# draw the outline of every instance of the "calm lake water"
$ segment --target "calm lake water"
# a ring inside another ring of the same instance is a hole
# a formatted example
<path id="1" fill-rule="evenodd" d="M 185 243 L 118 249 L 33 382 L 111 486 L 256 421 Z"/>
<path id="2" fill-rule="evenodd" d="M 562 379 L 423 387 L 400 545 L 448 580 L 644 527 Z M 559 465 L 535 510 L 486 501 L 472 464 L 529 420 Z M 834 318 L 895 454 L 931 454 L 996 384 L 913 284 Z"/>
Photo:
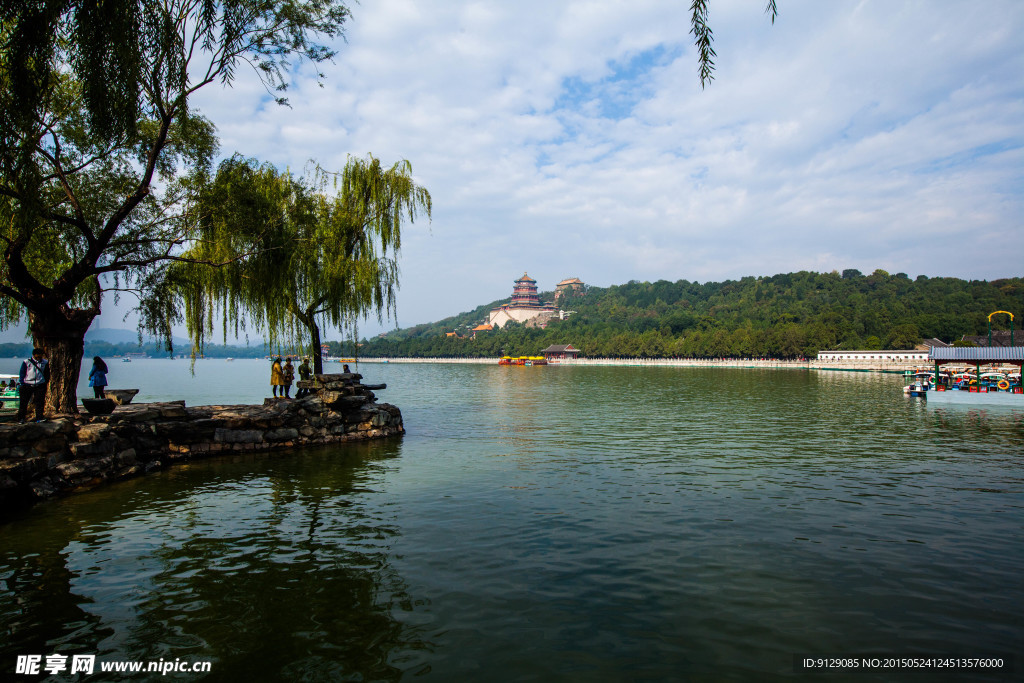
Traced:
<path id="1" fill-rule="evenodd" d="M 379 443 L 202 461 L 38 506 L 0 527 L 0 678 L 12 677 L 17 654 L 96 654 L 98 660 L 211 660 L 210 680 L 481 680 L 496 681 L 769 680 L 794 678 L 794 654 L 1012 655 L 1024 651 L 1024 414 L 932 407 L 901 395 L 899 376 L 783 370 L 360 364 L 366 382 L 389 384 L 379 397 L 402 408 L 408 435 Z M 150 360 L 111 364 L 111 385 L 144 389 L 137 401 L 185 398 L 188 404 L 257 401 L 270 394 L 267 362 L 200 360 L 193 379 L 186 361 Z M 982 674 L 918 676 L 889 672 L 824 675 L 820 680 L 977 680 Z M 1020 657 L 1014 674 L 988 675 L 990 680 L 1020 680 Z"/>

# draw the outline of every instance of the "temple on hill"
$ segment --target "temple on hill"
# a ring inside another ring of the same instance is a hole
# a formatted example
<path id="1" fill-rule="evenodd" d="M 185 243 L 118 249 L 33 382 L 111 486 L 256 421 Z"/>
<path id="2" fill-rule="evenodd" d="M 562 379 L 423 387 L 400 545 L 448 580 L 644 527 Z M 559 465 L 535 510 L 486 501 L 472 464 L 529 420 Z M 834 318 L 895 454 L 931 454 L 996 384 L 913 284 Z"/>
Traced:
<path id="1" fill-rule="evenodd" d="M 523 276 L 515 281 L 510 303 L 491 310 L 488 319 L 488 324 L 500 327 L 511 321 L 544 327 L 552 316 L 557 315 L 558 311 L 554 306 L 542 304 L 539 298 L 536 281 L 524 272 Z"/>
<path id="2" fill-rule="evenodd" d="M 565 295 L 574 292 L 583 292 L 584 284 L 578 277 L 571 277 L 563 280 L 556 285 L 554 298 L 556 303 Z"/>

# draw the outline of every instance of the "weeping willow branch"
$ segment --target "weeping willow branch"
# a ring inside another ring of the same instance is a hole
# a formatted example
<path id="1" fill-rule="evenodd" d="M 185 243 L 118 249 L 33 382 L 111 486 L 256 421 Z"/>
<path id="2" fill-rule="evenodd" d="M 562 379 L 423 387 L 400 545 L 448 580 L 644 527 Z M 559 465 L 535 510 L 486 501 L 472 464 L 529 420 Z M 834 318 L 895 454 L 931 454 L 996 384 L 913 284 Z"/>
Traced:
<path id="1" fill-rule="evenodd" d="M 424 212 L 429 219 L 432 204 L 429 192 L 413 181 L 411 164 L 406 160 L 385 168 L 375 157 L 349 158 L 343 170 L 334 174 L 317 167 L 306 177 L 298 178 L 256 161 L 236 156 L 222 163 L 213 181 L 199 198 L 200 226 L 196 242 L 167 268 L 157 296 L 171 296 L 178 306 L 153 301 L 146 304 L 154 328 L 167 329 L 161 315 L 186 322 L 195 354 L 200 352 L 219 318 L 226 339 L 230 323 L 266 331 L 269 346 L 300 345 L 313 357 L 315 371 L 322 372 L 320 329 L 326 326 L 355 331 L 358 318 L 373 314 L 379 319 L 394 315 L 399 276 L 398 258 L 403 225 L 413 223 Z M 196 265 L 219 262 L 217 269 Z"/>

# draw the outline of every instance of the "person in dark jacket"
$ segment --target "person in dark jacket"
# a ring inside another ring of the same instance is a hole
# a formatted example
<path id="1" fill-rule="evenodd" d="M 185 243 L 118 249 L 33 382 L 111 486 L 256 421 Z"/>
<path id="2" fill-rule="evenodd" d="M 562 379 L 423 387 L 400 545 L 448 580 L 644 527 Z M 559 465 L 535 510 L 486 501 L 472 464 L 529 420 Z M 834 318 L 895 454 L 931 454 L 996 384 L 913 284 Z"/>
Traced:
<path id="1" fill-rule="evenodd" d="M 284 397 L 291 399 L 290 394 L 291 386 L 294 380 L 295 372 L 291 357 L 287 357 L 285 364 L 282 369 L 284 382 L 283 388 L 284 392 Z"/>
<path id="2" fill-rule="evenodd" d="M 94 391 L 94 397 L 98 399 L 105 398 L 105 392 L 104 388 L 108 384 L 107 379 L 108 367 L 100 356 L 96 356 L 93 360 L 93 366 L 89 376 L 89 385 L 93 387 Z"/>
<path id="3" fill-rule="evenodd" d="M 45 350 L 36 346 L 33 350 L 32 356 L 23 362 L 19 374 L 20 389 L 19 394 L 19 406 L 16 420 L 23 423 L 26 418 L 29 402 L 34 405 L 36 421 L 44 421 L 44 407 L 50 374 L 48 362 L 45 358 Z"/>
<path id="4" fill-rule="evenodd" d="M 310 381 L 312 374 L 312 370 L 309 364 L 309 359 L 304 357 L 302 362 L 298 367 L 298 373 L 301 381 Z M 296 398 L 298 399 L 303 398 L 312 392 L 306 388 L 298 388 Z"/>

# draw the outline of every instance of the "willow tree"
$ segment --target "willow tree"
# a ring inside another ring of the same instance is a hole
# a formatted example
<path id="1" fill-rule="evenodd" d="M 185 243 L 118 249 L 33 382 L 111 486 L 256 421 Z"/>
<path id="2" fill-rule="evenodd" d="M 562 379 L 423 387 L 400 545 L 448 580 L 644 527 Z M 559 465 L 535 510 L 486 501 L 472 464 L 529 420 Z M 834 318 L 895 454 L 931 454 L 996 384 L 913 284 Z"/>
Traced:
<path id="1" fill-rule="evenodd" d="M 235 157 L 222 163 L 208 191 L 203 194 L 200 238 L 184 256 L 197 262 L 225 260 L 244 250 L 247 255 L 216 271 L 187 263 L 170 266 L 166 278 L 150 299 L 147 320 L 152 328 L 184 319 L 191 334 L 194 352 L 199 352 L 218 323 L 266 330 L 271 348 L 285 341 L 305 347 L 314 360 L 314 372 L 322 373 L 321 330 L 325 324 L 354 334 L 360 319 L 371 314 L 382 320 L 395 312 L 402 225 L 414 222 L 421 213 L 431 216 L 431 194 L 413 180 L 411 163 L 403 161 L 386 168 L 373 156 L 349 159 L 341 173 L 327 173 L 318 167 L 308 178 L 297 178 L 251 159 Z"/>
<path id="2" fill-rule="evenodd" d="M 141 290 L 152 275 L 194 241 L 198 215 L 192 198 L 208 171 L 217 146 L 212 124 L 189 107 L 193 93 L 212 84 L 231 85 L 239 63 L 251 65 L 270 92 L 283 90 L 295 59 L 319 64 L 334 55 L 314 38 L 337 36 L 349 12 L 339 0 L 183 0 L 1 0 L 0 5 L 0 83 L 0 249 L 0 330 L 27 315 L 34 344 L 48 348 L 52 367 L 47 410 L 74 413 L 84 336 L 100 309 L 105 294 Z"/>

